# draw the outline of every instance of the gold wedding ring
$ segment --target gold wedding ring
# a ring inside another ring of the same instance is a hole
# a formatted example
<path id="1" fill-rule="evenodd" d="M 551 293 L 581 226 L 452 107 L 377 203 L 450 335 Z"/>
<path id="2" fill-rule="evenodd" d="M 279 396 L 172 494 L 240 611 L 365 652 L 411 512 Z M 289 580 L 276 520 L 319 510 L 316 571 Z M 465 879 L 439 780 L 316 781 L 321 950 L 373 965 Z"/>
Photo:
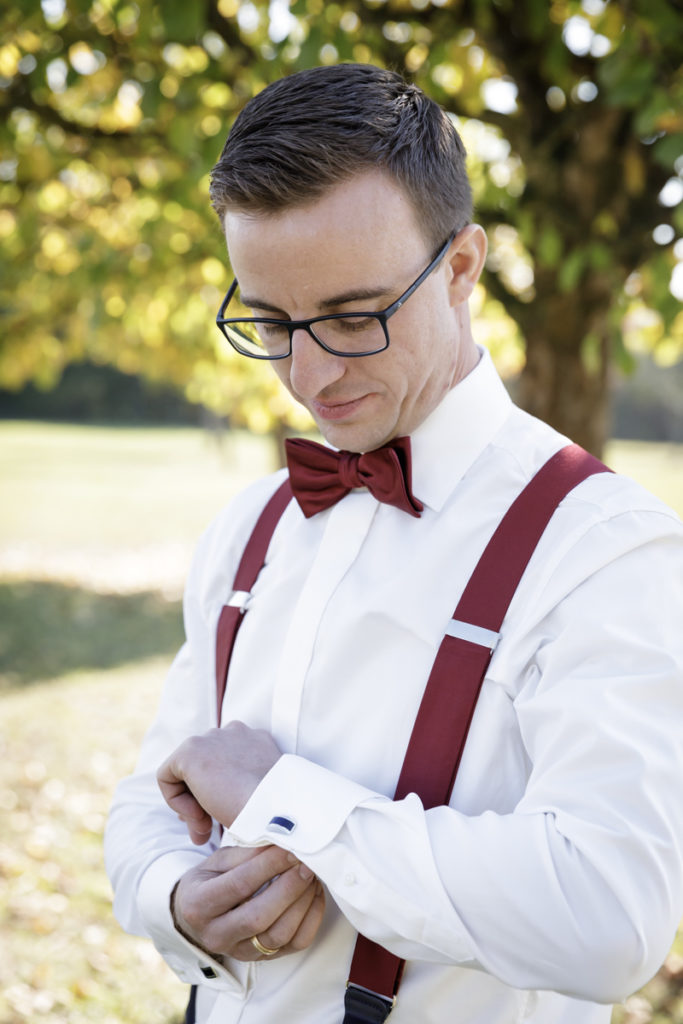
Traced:
<path id="1" fill-rule="evenodd" d="M 272 956 L 279 952 L 281 947 L 275 948 L 269 948 L 261 943 L 255 934 L 250 940 L 255 949 L 261 954 L 268 957 Z"/>

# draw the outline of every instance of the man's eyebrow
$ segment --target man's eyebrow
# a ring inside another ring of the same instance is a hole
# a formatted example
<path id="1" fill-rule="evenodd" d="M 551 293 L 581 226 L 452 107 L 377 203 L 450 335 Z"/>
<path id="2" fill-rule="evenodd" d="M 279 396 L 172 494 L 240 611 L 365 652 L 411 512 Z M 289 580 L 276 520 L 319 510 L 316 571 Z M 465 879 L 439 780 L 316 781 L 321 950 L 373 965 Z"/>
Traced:
<path id="1" fill-rule="evenodd" d="M 321 309 L 327 309 L 351 303 L 373 300 L 382 297 L 387 297 L 390 293 L 390 289 L 384 286 L 379 286 L 375 288 L 356 289 L 348 291 L 321 301 L 319 305 Z"/>
<path id="2" fill-rule="evenodd" d="M 283 317 L 283 311 L 277 307 L 273 306 L 262 299 L 247 296 L 240 293 L 239 297 L 241 305 L 253 309 L 268 311 Z"/>
<path id="3" fill-rule="evenodd" d="M 390 290 L 383 286 L 375 288 L 356 289 L 322 300 L 319 304 L 319 309 L 323 311 L 332 309 L 347 304 L 373 300 L 390 294 Z M 246 307 L 266 311 L 284 317 L 283 311 L 264 300 L 242 294 L 239 301 Z"/>

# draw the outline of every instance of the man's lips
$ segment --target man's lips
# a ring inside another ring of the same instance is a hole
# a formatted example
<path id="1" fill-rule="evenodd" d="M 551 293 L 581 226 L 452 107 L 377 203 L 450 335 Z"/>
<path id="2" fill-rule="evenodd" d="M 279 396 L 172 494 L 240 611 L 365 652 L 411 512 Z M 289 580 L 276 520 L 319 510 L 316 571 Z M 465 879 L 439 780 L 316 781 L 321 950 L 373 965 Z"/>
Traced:
<path id="1" fill-rule="evenodd" d="M 327 402 L 318 400 L 311 401 L 312 410 L 321 418 L 325 420 L 341 420 L 353 414 L 370 395 L 364 395 L 358 398 L 346 401 L 340 401 L 336 400 Z"/>

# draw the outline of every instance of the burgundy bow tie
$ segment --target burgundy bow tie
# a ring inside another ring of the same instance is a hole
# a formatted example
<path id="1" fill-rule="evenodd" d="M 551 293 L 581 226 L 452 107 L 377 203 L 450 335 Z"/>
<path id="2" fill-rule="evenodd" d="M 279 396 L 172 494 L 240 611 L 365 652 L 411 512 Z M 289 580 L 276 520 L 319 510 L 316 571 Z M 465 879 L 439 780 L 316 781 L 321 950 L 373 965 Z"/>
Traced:
<path id="1" fill-rule="evenodd" d="M 393 440 L 381 448 L 362 454 L 333 450 L 315 442 L 302 439 L 289 439 L 285 441 L 286 453 L 292 490 L 307 518 L 335 504 L 353 489 L 366 487 L 376 499 L 419 517 L 424 506 L 411 492 L 411 454 L 409 437 L 401 437 Z"/>

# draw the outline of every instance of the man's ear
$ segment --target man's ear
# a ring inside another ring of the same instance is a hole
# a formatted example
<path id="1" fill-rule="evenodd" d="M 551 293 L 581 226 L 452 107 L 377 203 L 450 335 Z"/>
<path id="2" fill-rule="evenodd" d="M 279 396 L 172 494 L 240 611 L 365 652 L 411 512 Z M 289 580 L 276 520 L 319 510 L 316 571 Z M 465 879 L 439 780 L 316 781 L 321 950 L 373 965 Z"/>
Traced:
<path id="1" fill-rule="evenodd" d="M 456 235 L 446 255 L 446 262 L 450 270 L 448 285 L 451 304 L 454 307 L 463 303 L 469 298 L 483 270 L 487 252 L 487 237 L 482 227 L 477 224 L 469 224 Z"/>

